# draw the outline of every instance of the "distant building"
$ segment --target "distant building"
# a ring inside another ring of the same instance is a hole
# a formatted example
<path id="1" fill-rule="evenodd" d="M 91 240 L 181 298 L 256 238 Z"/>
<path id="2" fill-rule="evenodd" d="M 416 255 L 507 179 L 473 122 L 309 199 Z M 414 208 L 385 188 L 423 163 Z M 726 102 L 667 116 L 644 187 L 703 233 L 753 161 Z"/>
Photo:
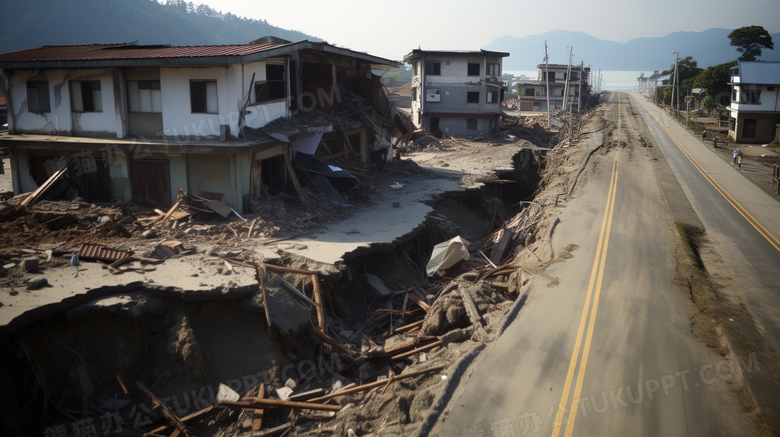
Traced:
<path id="1" fill-rule="evenodd" d="M 567 77 L 568 66 L 563 64 L 548 64 L 546 69 L 548 73 L 545 78 L 545 64 L 537 65 L 539 71 L 537 80 L 519 80 L 515 85 L 520 103 L 520 111 L 538 111 L 547 112 L 547 81 L 549 81 L 550 98 L 549 98 L 551 109 L 570 109 L 574 112 L 578 112 L 581 104 L 582 86 L 582 66 L 571 65 L 571 74 Z M 569 88 L 568 92 L 569 98 L 565 103 L 564 96 L 567 80 Z M 585 67 L 585 73 L 589 74 L 591 68 Z"/>
<path id="2" fill-rule="evenodd" d="M 484 51 L 435 51 L 415 49 L 404 58 L 404 62 L 412 64 L 412 116 L 414 124 L 431 132 L 439 130 L 443 133 L 465 135 L 489 134 L 498 132 L 501 114 L 500 104 L 503 99 L 502 59 L 510 53 Z"/>
<path id="3" fill-rule="evenodd" d="M 737 142 L 752 143 L 769 143 L 778 137 L 778 124 L 780 124 L 780 101 L 778 97 L 778 87 L 780 87 L 780 62 L 738 61 L 738 65 L 731 68 L 731 80 L 732 92 L 730 109 L 729 136 Z"/>

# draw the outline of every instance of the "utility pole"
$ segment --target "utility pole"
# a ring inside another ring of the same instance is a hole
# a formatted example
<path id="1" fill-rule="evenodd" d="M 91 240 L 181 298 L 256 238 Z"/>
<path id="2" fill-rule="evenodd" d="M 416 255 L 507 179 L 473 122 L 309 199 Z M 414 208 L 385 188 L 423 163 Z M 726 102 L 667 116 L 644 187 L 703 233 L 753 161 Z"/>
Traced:
<path id="1" fill-rule="evenodd" d="M 569 89 L 569 84 L 571 73 L 571 61 L 572 57 L 573 47 L 569 47 L 569 61 L 567 67 L 567 71 L 565 79 L 564 95 L 562 108 L 565 112 L 568 105 Z"/>
<path id="2" fill-rule="evenodd" d="M 546 89 L 547 111 L 547 118 L 548 126 L 551 126 L 551 122 L 550 94 L 549 79 L 548 68 L 548 64 L 547 43 L 545 39 L 545 55 L 544 59 L 545 63 L 545 77 Z"/>
<path id="3" fill-rule="evenodd" d="M 584 73 L 584 61 L 581 61 L 581 66 L 579 74 L 579 81 L 577 89 L 578 89 L 578 113 L 581 112 L 582 106 L 582 76 Z"/>
<path id="4" fill-rule="evenodd" d="M 679 54 L 678 51 L 674 51 L 675 57 L 675 64 L 673 78 L 673 89 L 670 104 L 671 107 L 674 108 L 674 104 L 675 90 L 677 86 L 678 68 L 678 58 Z M 679 107 L 679 95 L 677 101 L 677 107 Z M 677 92 L 679 92 L 679 88 L 677 88 Z"/>

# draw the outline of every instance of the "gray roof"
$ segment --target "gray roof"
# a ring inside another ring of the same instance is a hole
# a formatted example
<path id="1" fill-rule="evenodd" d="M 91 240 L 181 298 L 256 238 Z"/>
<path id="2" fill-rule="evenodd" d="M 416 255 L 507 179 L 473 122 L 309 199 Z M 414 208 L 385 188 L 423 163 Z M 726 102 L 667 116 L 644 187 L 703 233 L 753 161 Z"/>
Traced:
<path id="1" fill-rule="evenodd" d="M 739 61 L 738 60 L 739 75 L 741 84 L 774 85 L 780 85 L 780 62 Z"/>

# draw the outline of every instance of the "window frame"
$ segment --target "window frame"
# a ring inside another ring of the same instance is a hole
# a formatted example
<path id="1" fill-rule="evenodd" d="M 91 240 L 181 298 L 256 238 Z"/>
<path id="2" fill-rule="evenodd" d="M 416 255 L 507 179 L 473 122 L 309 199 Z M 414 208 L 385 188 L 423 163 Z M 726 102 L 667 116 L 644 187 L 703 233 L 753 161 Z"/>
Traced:
<path id="1" fill-rule="evenodd" d="M 139 114 L 162 114 L 163 110 L 162 105 L 161 82 L 160 80 L 126 80 L 127 104 L 127 109 L 128 113 Z M 135 111 L 131 109 L 130 100 L 131 86 L 129 84 L 133 82 L 137 83 L 136 89 L 138 93 L 137 99 L 139 104 L 139 110 Z M 151 111 L 145 111 L 141 110 L 141 90 L 150 90 L 150 99 Z M 160 91 L 160 111 L 154 111 L 154 108 L 152 94 L 153 91 Z M 144 83 L 148 83 L 149 87 L 140 87 Z M 156 83 L 157 88 L 154 87 Z"/>
<path id="2" fill-rule="evenodd" d="M 103 113 L 103 103 L 102 86 L 100 80 L 75 80 L 73 81 L 69 81 L 70 85 L 71 101 L 71 111 L 75 113 Z M 86 107 L 84 99 L 84 93 L 83 84 L 87 83 L 91 84 L 92 104 L 92 110 L 85 110 Z M 97 84 L 98 86 L 97 90 L 101 92 L 100 97 L 100 110 L 95 110 L 95 98 L 94 91 L 96 91 L 94 85 Z M 78 111 L 75 107 L 75 98 L 79 98 L 82 99 L 81 105 L 82 109 Z M 79 94 L 75 96 L 73 85 L 78 84 Z"/>
<path id="3" fill-rule="evenodd" d="M 481 63 L 467 63 L 467 76 L 476 77 L 482 76 L 481 75 Z M 477 69 L 476 74 L 472 73 L 472 69 L 475 65 Z"/>
<path id="4" fill-rule="evenodd" d="M 749 105 L 761 105 L 760 97 L 761 93 L 761 88 L 753 89 L 748 88 L 742 90 L 742 96 L 743 100 L 741 103 Z"/>
<path id="5" fill-rule="evenodd" d="M 260 81 L 256 81 L 253 85 L 253 101 L 252 105 L 256 105 L 282 101 L 286 101 L 288 97 L 287 77 L 284 64 L 278 64 L 268 63 L 265 64 L 266 70 L 266 80 Z M 277 84 L 281 83 L 284 95 L 281 97 L 271 98 L 271 84 Z M 274 67 L 281 67 L 281 71 L 282 75 L 281 79 L 269 79 L 270 73 L 268 68 L 273 66 Z M 268 98 L 265 100 L 259 100 L 258 97 L 259 92 L 263 90 L 263 87 L 267 89 Z M 257 88 L 259 84 L 261 87 Z"/>
<path id="6" fill-rule="evenodd" d="M 51 101 L 49 89 L 49 81 L 27 81 L 27 90 L 28 112 L 39 114 L 50 113 L 52 112 L 51 105 Z M 35 100 L 37 101 L 39 109 L 36 110 L 32 109 L 31 103 L 33 99 L 30 94 L 34 90 L 36 94 Z M 41 90 L 45 90 L 45 99 L 40 92 Z M 45 103 L 45 108 L 42 107 L 41 103 Z M 36 86 L 31 87 L 32 83 Z"/>
<path id="7" fill-rule="evenodd" d="M 498 63 L 487 63 L 487 68 L 486 66 L 487 71 L 486 74 L 490 76 L 497 76 L 495 77 L 501 76 L 501 71 L 500 64 Z M 496 72 L 491 72 L 494 68 Z"/>
<path id="8" fill-rule="evenodd" d="M 499 92 L 497 91 L 486 91 L 486 103 L 494 104 L 499 103 Z"/>
<path id="9" fill-rule="evenodd" d="M 426 61 L 426 76 L 441 76 L 441 62 L 439 61 Z M 437 72 L 435 73 L 431 72 L 432 66 L 436 65 L 434 66 L 438 67 L 436 68 Z"/>
<path id="10" fill-rule="evenodd" d="M 218 81 L 215 79 L 189 79 L 190 85 L 190 100 L 191 114 L 219 114 L 218 91 Z M 217 93 L 216 112 L 208 112 L 208 105 L 206 89 L 206 85 L 204 85 L 203 92 L 204 90 L 203 97 L 203 112 L 195 111 L 193 104 L 193 83 L 202 83 L 204 84 L 213 82 L 217 88 Z"/>
<path id="11" fill-rule="evenodd" d="M 467 103 L 472 104 L 476 104 L 480 103 L 479 98 L 479 97 L 481 93 L 478 91 L 467 91 Z M 471 101 L 473 96 L 476 96 L 476 101 Z"/>

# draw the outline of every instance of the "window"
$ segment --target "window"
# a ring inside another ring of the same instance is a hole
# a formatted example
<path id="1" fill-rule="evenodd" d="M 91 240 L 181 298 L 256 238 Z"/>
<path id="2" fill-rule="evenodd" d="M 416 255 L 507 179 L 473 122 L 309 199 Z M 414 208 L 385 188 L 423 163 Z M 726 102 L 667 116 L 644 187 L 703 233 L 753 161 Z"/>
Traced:
<path id="1" fill-rule="evenodd" d="M 28 110 L 31 112 L 42 113 L 51 111 L 50 106 L 48 81 L 28 81 L 27 84 Z"/>
<path id="2" fill-rule="evenodd" d="M 535 96 L 535 90 L 532 88 L 527 88 L 526 87 L 524 96 Z"/>
<path id="3" fill-rule="evenodd" d="M 190 82 L 191 102 L 191 113 L 218 113 L 217 94 L 217 82 L 214 80 L 193 80 Z"/>
<path id="4" fill-rule="evenodd" d="M 749 89 L 743 91 L 743 103 L 748 104 L 760 104 L 760 89 Z"/>
<path id="5" fill-rule="evenodd" d="M 738 92 L 736 88 L 732 88 L 731 100 L 732 102 L 736 102 L 738 101 L 737 94 L 738 96 Z"/>
<path id="6" fill-rule="evenodd" d="M 478 128 L 478 120 L 476 119 L 467 119 L 467 130 L 477 130 Z"/>
<path id="7" fill-rule="evenodd" d="M 417 88 L 415 87 L 413 88 L 412 89 L 412 101 L 417 101 Z"/>
<path id="8" fill-rule="evenodd" d="M 359 151 L 361 150 L 361 135 L 360 133 L 356 133 L 348 136 L 349 144 L 354 150 Z"/>
<path id="9" fill-rule="evenodd" d="M 492 76 L 500 76 L 500 64 L 496 63 L 488 63 L 487 66 L 487 75 Z"/>
<path id="10" fill-rule="evenodd" d="M 427 62 L 426 67 L 426 75 L 437 75 L 437 76 L 441 74 L 441 63 L 439 62 Z"/>
<path id="11" fill-rule="evenodd" d="M 489 103 L 498 103 L 499 99 L 499 95 L 498 91 L 488 91 L 486 97 L 486 102 Z"/>
<path id="12" fill-rule="evenodd" d="M 160 81 L 155 81 L 148 80 L 144 81 L 127 81 L 127 87 L 129 112 L 162 113 L 161 96 L 161 90 Z"/>
<path id="13" fill-rule="evenodd" d="M 283 99 L 287 98 L 287 90 L 284 71 L 284 65 L 270 64 L 266 64 L 266 81 L 255 82 L 255 103 L 265 102 Z"/>
<path id="14" fill-rule="evenodd" d="M 468 76 L 479 76 L 480 74 L 480 64 L 476 63 L 468 63 L 467 72 Z"/>
<path id="15" fill-rule="evenodd" d="M 71 83 L 71 96 L 72 110 L 75 112 L 102 112 L 102 94 L 100 81 L 75 81 Z"/>
<path id="16" fill-rule="evenodd" d="M 775 87 L 773 86 L 768 86 L 767 89 L 767 91 L 775 91 Z"/>
<path id="17" fill-rule="evenodd" d="M 477 91 L 472 91 L 474 92 L 469 91 L 468 93 L 467 91 L 467 102 L 470 103 L 479 103 L 479 92 Z"/>

